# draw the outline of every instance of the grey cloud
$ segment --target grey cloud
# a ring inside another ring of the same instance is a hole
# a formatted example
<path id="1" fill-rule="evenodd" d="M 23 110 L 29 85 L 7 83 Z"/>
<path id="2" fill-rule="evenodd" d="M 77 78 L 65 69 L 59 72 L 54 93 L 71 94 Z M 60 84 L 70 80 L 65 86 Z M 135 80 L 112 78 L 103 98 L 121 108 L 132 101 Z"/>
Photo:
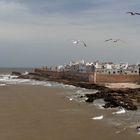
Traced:
<path id="1" fill-rule="evenodd" d="M 88 60 L 107 59 L 112 59 L 112 62 L 118 58 L 125 59 L 132 62 L 138 61 L 135 59 L 139 59 L 139 41 L 140 27 L 139 29 L 140 18 L 135 16 L 136 17 L 125 14 L 127 10 L 132 10 L 133 8 L 138 11 L 137 7 L 140 3 L 139 0 L 81 0 L 0 0 L 0 20 L 1 18 L 0 27 L 0 49 L 1 47 L 0 58 L 1 66 L 5 64 L 6 65 L 14 66 L 31 65 L 41 65 L 50 63 L 54 63 L 60 64 L 68 61 L 73 58 L 77 59 L 84 58 Z M 124 45 L 112 48 L 111 44 L 104 44 L 103 40 L 111 37 L 118 38 L 118 37 L 123 39 L 128 43 Z M 86 50 L 81 48 L 73 48 L 70 39 L 80 39 L 85 40 L 89 47 Z M 131 51 L 136 52 L 136 55 L 132 59 L 127 56 L 123 57 L 122 48 L 126 54 L 130 54 Z M 1 7 L 3 3 L 4 8 Z M 32 58 L 29 57 L 32 55 Z M 5 61 L 5 57 L 7 58 Z M 13 61 L 9 61 L 13 59 Z"/>

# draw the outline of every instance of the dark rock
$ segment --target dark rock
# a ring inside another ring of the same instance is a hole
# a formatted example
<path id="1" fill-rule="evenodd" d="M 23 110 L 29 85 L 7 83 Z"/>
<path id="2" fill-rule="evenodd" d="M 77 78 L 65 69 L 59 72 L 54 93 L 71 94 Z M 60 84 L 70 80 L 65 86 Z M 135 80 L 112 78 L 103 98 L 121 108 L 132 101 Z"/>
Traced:
<path id="1" fill-rule="evenodd" d="M 118 107 L 118 105 L 114 103 L 108 102 L 102 107 L 107 108 L 113 108 Z"/>
<path id="2" fill-rule="evenodd" d="M 128 110 L 137 110 L 137 106 L 134 104 L 134 100 L 135 98 L 138 99 L 140 98 L 139 89 L 135 90 L 137 89 L 132 90 L 134 89 L 127 89 L 119 90 L 121 89 L 117 90 L 108 89 L 106 90 L 102 90 L 96 93 L 92 94 L 85 94 L 85 95 L 88 99 L 85 101 L 90 103 L 97 99 L 99 99 L 103 98 L 105 102 L 107 102 L 104 106 L 105 108 L 112 107 L 110 108 L 115 107 L 121 106 L 127 109 Z"/>
<path id="3" fill-rule="evenodd" d="M 11 74 L 11 75 L 20 76 L 22 74 L 19 72 L 13 71 Z"/>
<path id="4" fill-rule="evenodd" d="M 21 75 L 17 78 L 24 79 L 29 79 L 30 78 L 29 75 Z"/>
<path id="5" fill-rule="evenodd" d="M 139 133 L 140 131 L 140 126 L 137 126 L 136 129 Z"/>
<path id="6" fill-rule="evenodd" d="M 86 101 L 86 102 L 91 103 L 95 100 L 92 98 L 88 98 Z"/>

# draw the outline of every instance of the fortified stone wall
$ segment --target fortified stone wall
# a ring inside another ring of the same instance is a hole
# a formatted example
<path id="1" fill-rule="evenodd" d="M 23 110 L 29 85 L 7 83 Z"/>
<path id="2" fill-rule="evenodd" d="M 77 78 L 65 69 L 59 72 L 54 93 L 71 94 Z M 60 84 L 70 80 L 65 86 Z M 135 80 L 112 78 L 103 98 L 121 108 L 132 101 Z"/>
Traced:
<path id="1" fill-rule="evenodd" d="M 64 71 L 63 76 L 62 78 L 70 80 L 78 81 L 82 81 L 87 82 L 89 81 L 89 73 L 75 73 L 69 72 L 65 72 Z"/>
<path id="2" fill-rule="evenodd" d="M 89 73 L 80 73 L 76 72 L 78 73 L 68 72 L 66 72 L 62 71 L 64 72 L 51 71 L 40 69 L 35 69 L 35 73 L 36 72 L 42 75 L 43 76 L 50 78 L 63 79 L 74 81 L 81 81 L 88 82 L 89 80 Z"/>
<path id="3" fill-rule="evenodd" d="M 64 79 L 72 81 L 77 81 L 95 83 L 113 83 L 130 82 L 140 82 L 140 75 L 108 75 L 104 74 L 88 73 L 80 73 L 76 72 L 78 73 L 68 72 L 63 72 L 51 71 L 40 69 L 35 69 L 35 72 L 39 73 L 43 76 L 54 79 L 56 78 L 57 79 Z"/>
<path id="4" fill-rule="evenodd" d="M 90 82 L 92 82 L 96 83 L 94 82 L 99 83 L 120 83 L 123 82 L 121 83 L 125 82 L 123 83 L 128 82 L 140 82 L 140 75 L 110 75 L 100 74 L 96 74 L 96 78 L 95 79 L 95 74 L 91 74 L 88 76 L 92 79 L 90 79 Z M 92 76 L 94 78 L 91 78 Z"/>

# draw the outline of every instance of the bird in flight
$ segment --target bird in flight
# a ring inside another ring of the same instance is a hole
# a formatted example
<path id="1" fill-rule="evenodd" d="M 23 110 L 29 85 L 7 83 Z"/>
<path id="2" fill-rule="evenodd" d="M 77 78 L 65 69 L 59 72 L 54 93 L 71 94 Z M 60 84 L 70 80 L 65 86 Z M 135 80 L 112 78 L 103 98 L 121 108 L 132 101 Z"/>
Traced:
<path id="1" fill-rule="evenodd" d="M 73 44 L 78 44 L 79 42 L 79 40 L 72 40 Z"/>
<path id="2" fill-rule="evenodd" d="M 131 16 L 136 15 L 140 15 L 140 13 L 128 12 L 126 13 L 133 15 Z"/>
<path id="3" fill-rule="evenodd" d="M 84 45 L 82 46 L 87 47 L 86 43 L 84 41 L 80 40 L 72 40 L 73 44 L 80 45 Z"/>
<path id="4" fill-rule="evenodd" d="M 117 40 L 113 40 L 113 42 L 124 42 L 124 41 L 120 39 L 115 39 Z"/>
<path id="5" fill-rule="evenodd" d="M 83 43 L 84 47 L 87 47 L 86 43 L 84 41 L 80 41 Z"/>
<path id="6" fill-rule="evenodd" d="M 103 42 L 107 42 L 110 41 L 115 43 L 120 42 L 124 43 L 124 41 L 120 39 L 113 39 L 111 38 L 106 40 Z"/>
<path id="7" fill-rule="evenodd" d="M 107 42 L 113 40 L 112 38 L 108 39 L 103 42 Z"/>

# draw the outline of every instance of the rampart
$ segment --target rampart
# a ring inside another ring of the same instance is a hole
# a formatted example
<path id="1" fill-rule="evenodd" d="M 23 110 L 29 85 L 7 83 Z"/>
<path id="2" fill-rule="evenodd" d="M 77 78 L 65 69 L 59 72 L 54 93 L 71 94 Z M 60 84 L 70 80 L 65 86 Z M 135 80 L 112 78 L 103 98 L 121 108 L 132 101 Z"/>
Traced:
<path id="1" fill-rule="evenodd" d="M 96 74 L 90 74 L 89 77 L 94 77 L 89 79 L 91 80 L 88 81 L 93 82 L 91 81 L 98 83 L 118 83 L 133 82 L 140 82 L 140 75 L 115 75 L 111 74 L 113 75 L 99 74 L 94 75 Z M 96 75 L 96 79 L 95 77 Z"/>
<path id="2" fill-rule="evenodd" d="M 89 81 L 89 73 L 82 73 L 76 72 L 62 71 L 63 72 L 52 71 L 40 69 L 35 69 L 35 72 L 41 74 L 43 76 L 47 77 L 51 79 L 62 79 L 66 80 L 64 79 L 72 81 L 78 81 L 76 82 L 80 81 L 87 82 Z"/>
<path id="3" fill-rule="evenodd" d="M 57 79 L 64 80 L 77 81 L 77 82 L 80 81 L 94 83 L 115 83 L 136 82 L 140 82 L 140 75 L 115 75 L 97 74 L 93 72 L 94 73 L 84 73 L 64 71 L 60 72 L 55 71 L 51 71 L 40 69 L 35 69 L 35 72 L 41 74 L 41 76 L 48 77 L 46 78 L 55 79 L 53 80 Z"/>

